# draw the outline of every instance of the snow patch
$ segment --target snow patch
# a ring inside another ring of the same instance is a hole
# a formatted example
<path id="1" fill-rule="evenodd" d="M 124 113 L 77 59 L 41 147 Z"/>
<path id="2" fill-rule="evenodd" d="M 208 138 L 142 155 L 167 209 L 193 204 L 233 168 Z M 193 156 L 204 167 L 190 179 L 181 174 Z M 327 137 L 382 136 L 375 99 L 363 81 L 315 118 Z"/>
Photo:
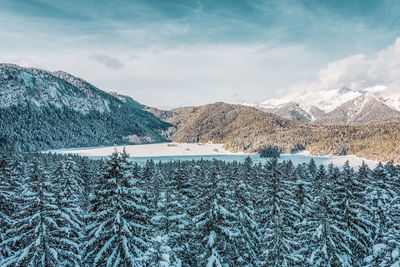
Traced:
<path id="1" fill-rule="evenodd" d="M 205 144 L 197 143 L 158 143 L 156 144 L 134 145 L 91 148 L 83 148 L 69 149 L 53 150 L 45 151 L 48 152 L 66 154 L 77 154 L 83 156 L 109 156 L 116 150 L 120 152 L 125 148 L 130 157 L 147 157 L 170 156 L 190 156 L 213 155 L 247 155 L 244 153 L 233 153 L 224 149 L 223 144 L 213 144 L 209 143 Z"/>

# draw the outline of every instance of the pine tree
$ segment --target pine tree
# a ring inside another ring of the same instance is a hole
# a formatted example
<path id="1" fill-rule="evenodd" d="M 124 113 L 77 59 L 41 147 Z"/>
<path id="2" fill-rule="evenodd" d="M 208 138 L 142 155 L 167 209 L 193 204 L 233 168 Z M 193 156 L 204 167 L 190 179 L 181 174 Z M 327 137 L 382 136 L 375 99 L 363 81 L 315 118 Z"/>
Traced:
<path id="1" fill-rule="evenodd" d="M 332 188 L 340 175 L 340 172 L 336 169 L 328 176 L 325 166 L 321 165 L 315 175 L 318 190 L 314 194 L 314 203 L 313 214 L 309 217 L 307 223 L 310 230 L 310 233 L 308 237 L 309 247 L 308 264 L 315 266 L 348 266 L 349 263 L 347 255 L 351 254 L 346 242 L 345 234 L 340 228 L 341 222 L 336 219 L 336 211 L 332 198 Z"/>
<path id="2" fill-rule="evenodd" d="M 374 225 L 369 219 L 370 217 L 369 208 L 366 204 L 363 196 L 366 185 L 365 182 L 364 177 L 356 176 L 353 169 L 349 166 L 349 162 L 347 161 L 344 166 L 340 176 L 335 182 L 332 192 L 332 205 L 334 220 L 335 220 L 334 225 L 337 229 L 337 237 L 341 242 L 343 256 L 342 257 L 344 264 L 352 266 L 361 264 L 363 256 L 367 254 L 373 242 L 371 236 L 374 229 Z"/>
<path id="3" fill-rule="evenodd" d="M 365 266 L 400 266 L 400 186 L 399 182 L 400 178 L 396 169 L 390 162 L 383 167 L 380 163 L 373 173 L 375 188 L 369 188 L 370 192 L 373 193 L 370 200 L 375 216 L 375 222 L 380 229 L 377 229 L 377 233 L 374 246 L 370 255 L 365 258 Z"/>
<path id="4" fill-rule="evenodd" d="M 187 167 L 182 165 L 184 164 L 178 161 L 177 166 L 174 170 L 172 170 L 167 180 L 167 189 L 166 193 L 167 199 L 167 209 L 166 207 L 169 230 L 168 237 L 169 235 L 169 243 L 175 255 L 185 264 L 191 264 L 190 258 L 193 258 L 191 244 L 189 243 L 194 226 L 189 213 L 191 208 L 190 206 L 190 199 L 192 198 L 191 181 L 189 178 L 189 173 Z"/>
<path id="5" fill-rule="evenodd" d="M 17 211 L 13 217 L 14 222 L 11 229 L 6 233 L 7 239 L 1 244 L 10 246 L 14 253 L 3 261 L 1 265 L 6 266 L 79 266 L 80 263 L 78 246 L 67 236 L 60 235 L 60 233 L 66 234 L 70 230 L 59 224 L 60 219 L 64 215 L 57 205 L 55 194 L 52 192 L 48 174 L 43 170 L 38 160 L 35 160 L 32 173 L 24 185 L 24 188 L 18 201 L 22 207 Z"/>
<path id="6" fill-rule="evenodd" d="M 252 197 L 252 193 L 254 193 L 254 189 L 252 188 L 242 180 L 239 180 L 236 188 L 234 198 L 235 204 L 235 208 L 234 210 L 238 219 L 238 227 L 240 234 L 236 240 L 239 251 L 240 256 L 237 262 L 243 265 L 246 263 L 255 266 L 259 265 L 260 243 L 261 234 L 260 231 L 259 226 L 256 220 L 256 215 L 257 217 L 255 206 Z"/>
<path id="7" fill-rule="evenodd" d="M 295 232 L 294 225 L 297 215 L 293 208 L 296 204 L 294 199 L 294 192 L 291 192 L 287 182 L 287 179 L 280 169 L 282 166 L 278 164 L 277 159 L 273 159 L 265 163 L 263 176 L 264 180 L 264 190 L 261 196 L 263 203 L 261 221 L 264 226 L 264 231 L 262 240 L 262 244 L 264 264 L 268 266 L 292 266 L 302 259 L 299 256 L 293 253 L 298 247 L 295 236 Z"/>
<path id="8" fill-rule="evenodd" d="M 239 232 L 235 225 L 237 220 L 236 215 L 224 207 L 224 203 L 228 201 L 225 197 L 225 187 L 223 183 L 217 160 L 214 160 L 209 177 L 208 183 L 203 184 L 202 193 L 203 195 L 198 199 L 197 206 L 198 213 L 194 218 L 197 230 L 197 236 L 199 261 L 198 265 L 214 267 L 223 266 L 223 264 L 233 264 L 234 260 L 239 257 L 236 253 L 235 240 L 238 236 Z"/>
<path id="9" fill-rule="evenodd" d="M 11 218 L 13 215 L 19 208 L 18 202 L 16 200 L 21 191 L 22 182 L 25 172 L 22 156 L 12 151 L 7 152 L 9 153 L 3 152 L 0 155 L 0 244 L 5 238 L 6 230 L 11 228 L 12 222 Z M 11 255 L 12 252 L 10 251 L 8 246 L 2 246 L 0 253 L 0 260 Z"/>
<path id="10" fill-rule="evenodd" d="M 120 155 L 116 151 L 107 163 L 108 167 L 96 190 L 96 194 L 89 218 L 91 219 L 91 224 L 87 226 L 87 241 L 84 248 L 85 261 L 87 265 L 98 266 L 140 266 L 142 257 L 148 246 L 147 240 L 148 236 L 149 208 L 142 205 L 144 192 L 137 187 L 138 182 L 137 178 L 131 176 L 130 164 L 127 161 L 128 156 L 125 151 Z"/>
<path id="11" fill-rule="evenodd" d="M 382 242 L 382 238 L 387 229 L 388 223 L 388 211 L 390 207 L 389 204 L 395 195 L 390 182 L 389 181 L 389 175 L 381 163 L 379 163 L 372 173 L 370 182 L 367 188 L 366 187 L 367 194 L 366 194 L 368 206 L 369 206 L 372 212 L 372 221 L 374 224 L 376 230 L 372 237 L 376 245 Z"/>
<path id="12" fill-rule="evenodd" d="M 293 189 L 294 193 L 294 199 L 296 203 L 294 206 L 296 209 L 297 216 L 294 221 L 295 237 L 298 244 L 297 248 L 294 248 L 294 254 L 298 255 L 298 264 L 302 266 L 307 266 L 307 258 L 309 251 L 309 237 L 313 233 L 309 226 L 309 217 L 312 216 L 314 207 L 312 191 L 312 183 L 308 180 L 310 179 L 307 168 L 304 167 L 304 165 L 298 165 L 295 170 L 293 174 L 295 178 L 295 185 Z"/>
<path id="13" fill-rule="evenodd" d="M 172 256 L 173 252 L 168 245 L 168 236 L 157 236 L 152 238 L 150 248 L 146 252 L 143 258 L 143 262 L 142 262 L 144 266 L 159 267 L 167 267 L 180 266 L 180 262 L 173 262 Z"/>
<path id="14" fill-rule="evenodd" d="M 57 233 L 59 239 L 65 239 L 69 241 L 64 244 L 60 244 L 60 248 L 62 248 L 62 254 L 59 256 L 64 258 L 67 263 L 68 258 L 73 258 L 80 254 L 80 242 L 82 238 L 83 218 L 83 212 L 81 208 L 81 201 L 83 194 L 82 188 L 79 182 L 80 180 L 75 163 L 71 158 L 68 158 L 64 161 L 59 161 L 58 165 L 52 177 L 53 183 L 53 191 L 56 199 L 55 203 L 58 207 L 60 214 L 59 218 L 57 220 L 57 224 L 63 229 Z M 75 266 L 76 265 L 80 264 L 80 255 L 76 260 Z"/>

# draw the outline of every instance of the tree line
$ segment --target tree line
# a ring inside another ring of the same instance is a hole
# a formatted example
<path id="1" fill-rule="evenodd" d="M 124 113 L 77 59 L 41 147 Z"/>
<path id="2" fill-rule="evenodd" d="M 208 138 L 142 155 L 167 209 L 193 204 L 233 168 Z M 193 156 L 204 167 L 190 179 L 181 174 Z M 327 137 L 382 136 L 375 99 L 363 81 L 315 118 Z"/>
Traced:
<path id="1" fill-rule="evenodd" d="M 249 157 L 244 162 L 209 160 L 157 163 L 151 160 L 142 165 L 130 162 L 128 154 L 115 152 L 108 160 L 93 160 L 76 156 L 44 154 L 23 154 L 4 150 L 0 155 L 0 266 L 253 266 L 399 266 L 400 259 L 400 167 L 389 163 L 370 169 L 364 164 L 356 171 L 347 163 L 342 167 L 317 165 L 312 160 L 307 164 L 294 165 L 291 161 L 266 160 L 263 164 L 254 164 Z"/>

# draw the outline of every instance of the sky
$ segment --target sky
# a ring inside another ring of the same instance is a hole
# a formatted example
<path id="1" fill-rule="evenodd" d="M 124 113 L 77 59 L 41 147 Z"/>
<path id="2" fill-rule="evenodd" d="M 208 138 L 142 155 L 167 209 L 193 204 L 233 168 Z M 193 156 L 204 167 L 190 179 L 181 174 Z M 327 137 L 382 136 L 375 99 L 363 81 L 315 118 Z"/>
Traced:
<path id="1" fill-rule="evenodd" d="M 96 0 L 65 1 L 31 0 L 0 0 L 0 62 L 40 68 L 51 71 L 62 70 L 84 79 L 103 90 L 125 94 L 146 105 L 164 108 L 205 104 L 220 101 L 231 103 L 259 103 L 286 93 L 312 90 L 316 92 L 341 86 L 358 87 L 382 84 L 398 91 L 400 76 L 394 69 L 400 66 L 400 12 L 400 0 L 283 0 L 275 1 L 253 0 L 148 0 L 140 1 L 116 0 L 112 1 Z"/>

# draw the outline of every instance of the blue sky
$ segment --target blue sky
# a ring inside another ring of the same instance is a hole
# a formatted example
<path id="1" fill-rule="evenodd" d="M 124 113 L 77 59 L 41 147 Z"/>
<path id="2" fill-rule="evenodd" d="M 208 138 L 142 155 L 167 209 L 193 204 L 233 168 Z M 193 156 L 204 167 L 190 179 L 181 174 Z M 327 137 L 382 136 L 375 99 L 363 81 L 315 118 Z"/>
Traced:
<path id="1" fill-rule="evenodd" d="M 318 74 L 332 63 L 356 55 L 363 55 L 366 60 L 378 60 L 379 53 L 391 46 L 400 35 L 400 2 L 383 0 L 313 1 L 210 0 L 204 1 L 175 0 L 167 1 L 129 1 L 125 0 L 113 1 L 92 0 L 50 1 L 37 0 L 31 1 L 0 0 L 0 61 L 55 70 L 64 70 L 85 79 L 106 91 L 115 91 L 129 95 L 145 104 L 160 107 L 171 107 L 202 104 L 219 101 L 234 103 L 256 103 L 292 90 L 296 84 L 311 82 L 318 78 Z"/>

